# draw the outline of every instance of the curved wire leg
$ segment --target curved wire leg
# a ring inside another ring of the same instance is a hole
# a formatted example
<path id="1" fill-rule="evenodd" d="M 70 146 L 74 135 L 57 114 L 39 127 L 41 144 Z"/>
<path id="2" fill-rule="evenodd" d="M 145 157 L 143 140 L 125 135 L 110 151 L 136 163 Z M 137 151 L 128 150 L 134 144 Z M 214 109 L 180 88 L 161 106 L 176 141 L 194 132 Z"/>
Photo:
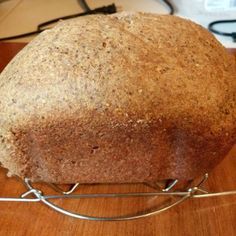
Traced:
<path id="1" fill-rule="evenodd" d="M 56 211 L 65 215 L 79 219 L 91 220 L 98 221 L 113 221 L 132 220 L 142 218 L 158 214 L 171 208 L 181 203 L 187 199 L 191 197 L 191 194 L 182 196 L 179 200 L 178 200 L 167 206 L 161 208 L 157 210 L 155 210 L 148 212 L 122 216 L 112 217 L 101 217 L 85 215 L 66 210 L 63 208 L 56 205 L 45 198 L 44 197 L 40 191 L 32 191 L 32 195 L 33 194 L 43 203 Z M 29 179 L 25 179 L 25 183 L 29 191 L 34 189 L 31 184 Z"/>
<path id="2" fill-rule="evenodd" d="M 51 208 L 59 212 L 68 216 L 69 216 L 80 219 L 92 220 L 99 221 L 97 220 L 104 221 L 113 221 L 132 220 L 142 218 L 158 214 L 171 208 L 181 203 L 190 197 L 188 194 L 177 201 L 165 207 L 161 208 L 157 210 L 151 211 L 147 213 L 143 213 L 127 216 L 109 217 L 100 217 L 84 215 L 73 212 L 68 211 L 62 208 L 57 206 L 54 204 L 43 198 L 41 200 L 42 202 Z"/>
<path id="3" fill-rule="evenodd" d="M 60 187 L 58 185 L 49 183 L 47 184 L 55 190 L 55 191 L 63 194 L 68 195 L 72 193 L 76 190 L 77 190 L 80 184 L 78 183 L 75 184 L 70 187 L 69 190 L 65 191 Z"/>

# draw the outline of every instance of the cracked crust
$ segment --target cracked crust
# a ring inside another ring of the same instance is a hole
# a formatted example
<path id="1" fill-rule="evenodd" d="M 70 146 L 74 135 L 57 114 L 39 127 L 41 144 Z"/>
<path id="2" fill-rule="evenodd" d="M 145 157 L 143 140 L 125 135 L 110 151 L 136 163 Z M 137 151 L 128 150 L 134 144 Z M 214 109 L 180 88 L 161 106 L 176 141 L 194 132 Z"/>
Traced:
<path id="1" fill-rule="evenodd" d="M 236 136 L 235 120 L 236 116 L 236 67 L 234 61 L 212 35 L 200 26 L 177 17 L 142 13 L 130 13 L 126 12 L 107 16 L 95 15 L 61 22 L 55 27 L 42 33 L 18 54 L 0 75 L 0 161 L 9 171 L 10 175 L 26 176 L 35 181 L 62 183 L 82 182 L 86 183 L 105 182 L 141 182 L 172 178 L 191 179 L 210 170 L 223 159 L 235 142 Z"/>

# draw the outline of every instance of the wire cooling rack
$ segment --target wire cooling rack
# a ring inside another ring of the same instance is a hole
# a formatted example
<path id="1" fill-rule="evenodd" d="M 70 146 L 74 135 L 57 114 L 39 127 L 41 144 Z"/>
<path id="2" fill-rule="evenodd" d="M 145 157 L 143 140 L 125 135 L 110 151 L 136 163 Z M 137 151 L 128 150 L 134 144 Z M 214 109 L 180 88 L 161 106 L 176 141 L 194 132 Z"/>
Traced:
<path id="1" fill-rule="evenodd" d="M 46 195 L 40 190 L 35 187 L 28 178 L 24 179 L 24 183 L 27 189 L 21 196 L 13 198 L 14 197 L 0 197 L 0 202 L 32 202 L 30 203 L 40 202 L 46 205 L 54 210 L 67 216 L 73 217 L 78 219 L 108 221 L 114 221 L 129 220 L 141 218 L 150 216 L 158 214 L 171 208 L 191 198 L 204 198 L 217 197 L 227 195 L 231 195 L 236 194 L 236 190 L 231 191 L 217 192 L 210 192 L 206 190 L 202 187 L 208 178 L 208 174 L 205 174 L 203 178 L 196 184 L 192 187 L 187 188 L 181 191 L 179 190 L 173 190 L 179 180 L 176 179 L 168 182 L 166 186 L 158 191 L 147 192 L 113 193 L 91 193 L 87 194 L 81 193 L 75 194 L 74 192 L 78 189 L 80 185 L 79 183 L 75 184 L 67 191 L 65 191 L 57 185 L 53 184 L 48 185 L 59 194 L 55 195 Z M 85 215 L 67 210 L 51 202 L 56 199 L 81 199 L 88 198 L 86 199 L 97 198 L 136 198 L 139 197 L 143 197 L 147 198 L 160 197 L 172 198 L 173 201 L 167 205 L 161 206 L 158 209 L 149 211 L 150 212 L 135 213 L 131 215 L 125 215 L 109 217 L 105 217 Z"/>

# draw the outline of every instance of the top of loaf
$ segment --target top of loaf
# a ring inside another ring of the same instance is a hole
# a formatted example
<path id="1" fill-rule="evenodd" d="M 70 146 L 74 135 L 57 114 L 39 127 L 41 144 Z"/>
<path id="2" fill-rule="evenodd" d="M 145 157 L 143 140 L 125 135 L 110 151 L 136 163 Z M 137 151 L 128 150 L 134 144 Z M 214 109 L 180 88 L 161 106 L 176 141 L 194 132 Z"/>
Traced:
<path id="1" fill-rule="evenodd" d="M 112 15 L 95 15 L 80 17 L 76 19 L 60 22 L 53 28 L 42 33 L 29 44 L 14 58 L 0 75 L 0 127 L 6 127 L 13 124 L 22 125 L 29 123 L 35 118 L 39 121 L 56 119 L 62 117 L 69 117 L 75 115 L 82 118 L 93 111 L 110 114 L 112 125 L 124 125 L 128 122 L 141 123 L 160 122 L 164 119 L 169 119 L 183 126 L 200 126 L 204 123 L 214 133 L 235 129 L 236 107 L 235 103 L 236 95 L 236 67 L 233 58 L 228 54 L 223 46 L 206 30 L 193 22 L 174 16 L 124 12 Z"/>

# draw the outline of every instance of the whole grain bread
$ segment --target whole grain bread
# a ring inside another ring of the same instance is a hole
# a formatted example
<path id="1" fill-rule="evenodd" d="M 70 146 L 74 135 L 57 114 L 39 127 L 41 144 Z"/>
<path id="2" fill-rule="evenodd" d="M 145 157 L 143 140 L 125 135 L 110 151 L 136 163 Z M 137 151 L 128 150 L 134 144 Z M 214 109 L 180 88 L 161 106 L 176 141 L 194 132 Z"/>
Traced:
<path id="1" fill-rule="evenodd" d="M 173 16 L 125 12 L 112 15 L 94 15 L 61 22 L 55 27 L 42 33 L 22 50 L 10 63 L 0 75 L 0 161 L 9 171 L 9 175 L 16 175 L 29 178 L 33 181 L 39 181 L 60 183 L 144 182 L 165 179 L 190 179 L 209 171 L 221 161 L 236 141 L 236 66 L 233 59 L 212 35 L 200 26 L 190 21 Z"/>

